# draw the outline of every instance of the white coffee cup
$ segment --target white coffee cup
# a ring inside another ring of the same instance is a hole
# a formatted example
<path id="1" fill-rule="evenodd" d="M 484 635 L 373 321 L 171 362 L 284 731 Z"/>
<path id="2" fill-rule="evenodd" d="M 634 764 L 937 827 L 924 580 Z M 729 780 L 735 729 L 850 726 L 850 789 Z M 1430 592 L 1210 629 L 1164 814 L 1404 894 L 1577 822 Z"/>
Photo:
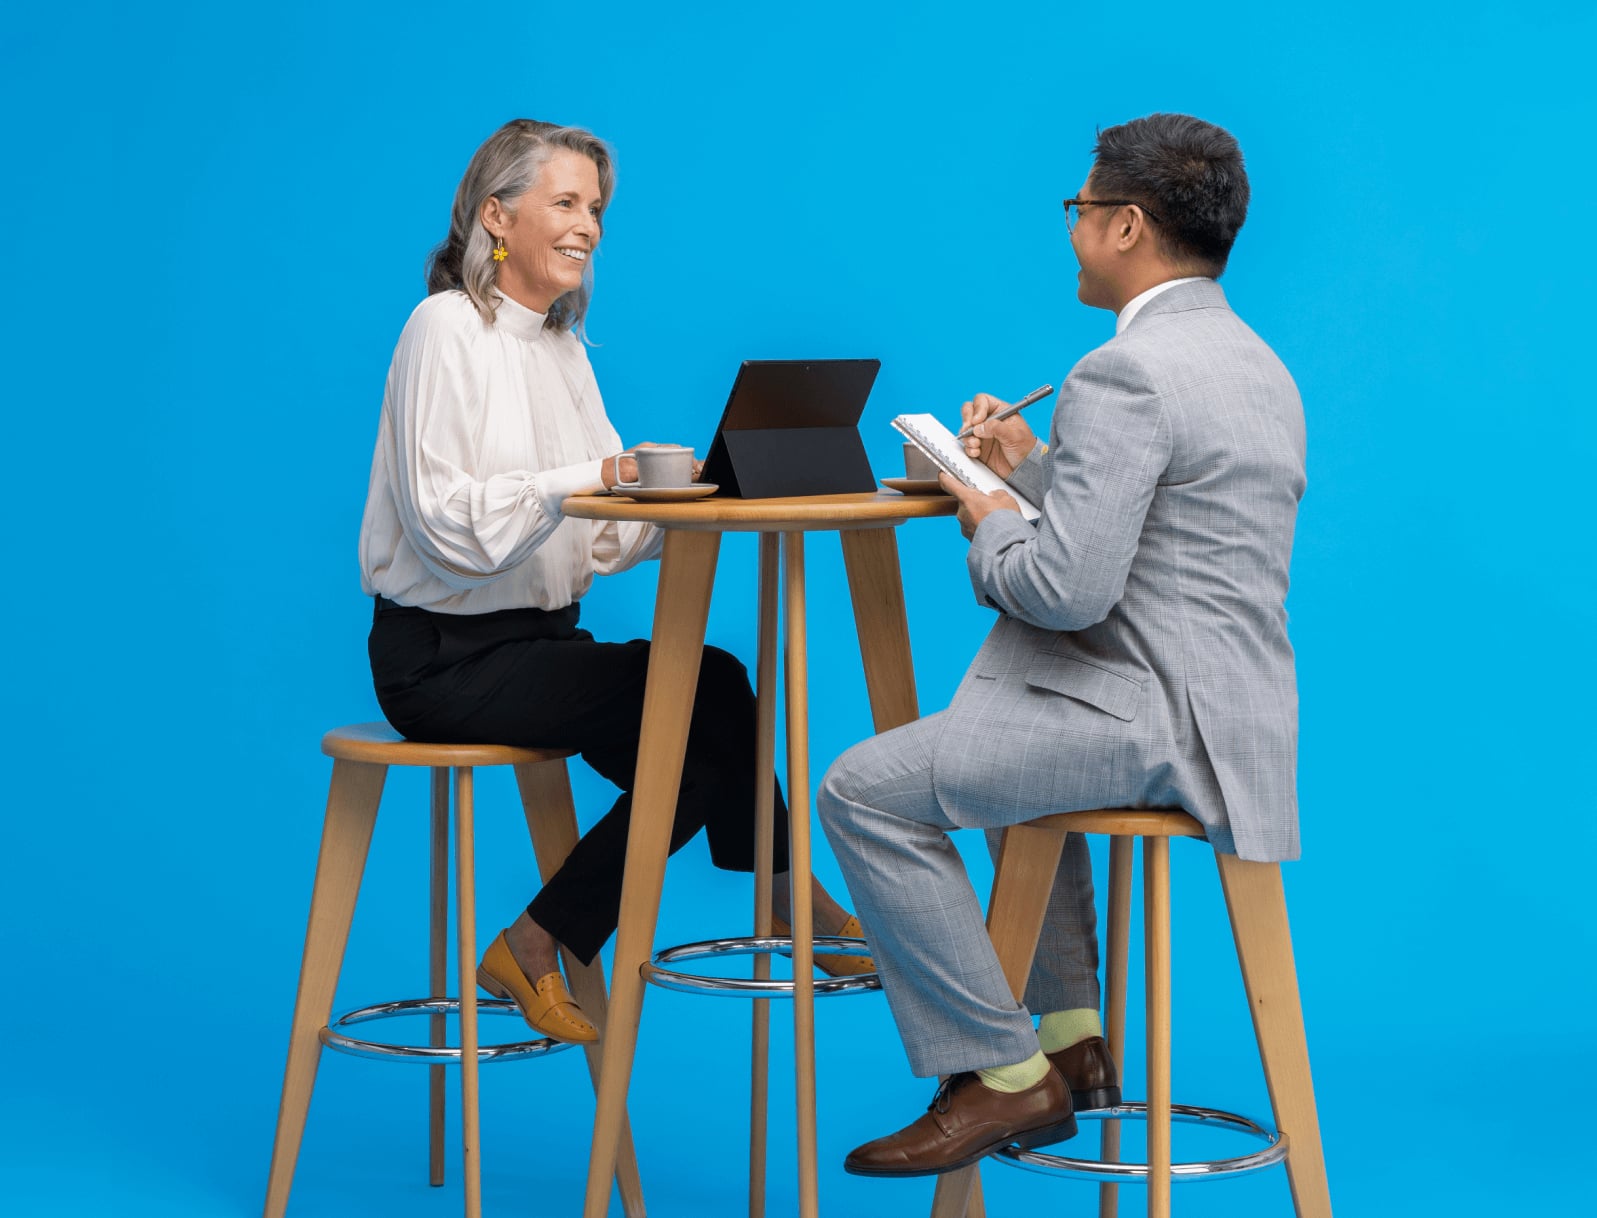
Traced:
<path id="1" fill-rule="evenodd" d="M 638 469 L 638 480 L 631 482 L 617 482 L 616 490 L 639 489 L 667 489 L 688 487 L 693 484 L 694 448 L 676 445 L 645 446 L 619 454 L 634 458 Z"/>
<path id="2" fill-rule="evenodd" d="M 906 479 L 913 481 L 936 480 L 940 471 L 936 463 L 915 444 L 907 442 L 903 444 Z"/>

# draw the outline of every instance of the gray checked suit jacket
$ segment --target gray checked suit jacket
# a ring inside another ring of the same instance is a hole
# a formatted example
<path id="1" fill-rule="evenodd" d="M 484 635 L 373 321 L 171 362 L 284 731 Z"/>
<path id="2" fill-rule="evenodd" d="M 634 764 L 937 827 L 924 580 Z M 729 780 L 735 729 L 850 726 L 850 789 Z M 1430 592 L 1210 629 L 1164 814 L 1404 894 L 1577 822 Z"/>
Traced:
<path id="1" fill-rule="evenodd" d="M 1260 862 L 1295 858 L 1299 850 L 1296 790 L 1297 692 L 1284 606 L 1297 506 L 1304 490 L 1304 423 L 1299 392 L 1281 360 L 1231 311 L 1219 284 L 1205 280 L 1171 287 L 1148 302 L 1120 335 L 1080 360 L 1061 389 L 1046 456 L 1031 456 L 1011 476 L 1013 486 L 1044 508 L 1035 526 L 1010 511 L 987 515 L 973 538 L 967 562 L 977 597 L 1002 613 L 959 688 L 939 739 L 933 775 L 937 798 L 957 823 L 983 827 L 1052 812 L 1108 806 L 1183 807 L 1205 824 L 1214 847 Z"/>

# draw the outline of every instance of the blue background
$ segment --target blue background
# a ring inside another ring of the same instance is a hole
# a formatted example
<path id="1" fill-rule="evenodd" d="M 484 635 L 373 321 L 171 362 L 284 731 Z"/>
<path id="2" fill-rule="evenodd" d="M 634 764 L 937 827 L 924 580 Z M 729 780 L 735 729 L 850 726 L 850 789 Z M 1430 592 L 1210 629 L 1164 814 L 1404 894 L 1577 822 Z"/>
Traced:
<path id="1" fill-rule="evenodd" d="M 1304 860 L 1286 869 L 1333 1193 L 1339 1213 L 1560 1213 L 1574 1206 L 1594 1074 L 1589 901 L 1581 877 L 1592 856 L 1588 468 L 1591 393 L 1575 362 L 1590 317 L 1591 4 L 1399 6 L 1011 4 L 646 6 L 176 5 L 12 9 L 0 30 L 8 280 L 4 319 L 9 530 L 4 1028 L 0 1208 L 17 1215 L 250 1215 L 260 1207 L 328 766 L 316 743 L 328 726 L 373 717 L 354 549 L 385 368 L 470 151 L 509 116 L 586 124 L 615 144 L 620 172 L 590 322 L 599 381 L 623 438 L 707 442 L 739 359 L 870 355 L 884 363 L 862 430 L 879 473 L 898 470 L 891 415 L 1059 381 L 1113 320 L 1079 305 L 1059 203 L 1083 181 L 1096 128 L 1159 109 L 1193 112 L 1231 128 L 1248 154 L 1255 204 L 1224 283 L 1234 305 L 1294 370 L 1307 408 L 1311 457 L 1290 604 L 1301 681 Z M 652 1214 L 734 1214 L 742 1204 L 746 1007 L 651 994 L 632 1100 Z M 290 1213 L 458 1214 L 458 1192 L 425 1187 L 422 1074 L 335 1057 L 322 1068 Z M 929 1088 L 909 1076 L 883 1002 L 866 998 L 821 1009 L 822 1203 L 828 1217 L 924 1212 L 930 1184 L 847 1178 L 842 1153 L 915 1115 Z M 1267 1112 L 1209 855 L 1176 847 L 1176 1099 Z M 492 1214 L 577 1213 L 592 1106 L 578 1055 L 484 1077 L 485 1189 Z M 338 1001 L 341 1006 L 423 989 L 424 790 L 417 775 L 393 777 Z M 901 531 L 922 707 L 944 705 L 990 618 L 969 595 L 957 529 L 945 520 Z M 813 770 L 870 730 L 834 537 L 811 541 Z M 508 922 L 534 882 L 518 810 L 502 775 L 481 781 L 480 927 Z M 748 880 L 715 873 L 695 843 L 668 876 L 661 942 L 721 933 L 747 916 Z M 751 659 L 752 541 L 726 543 L 711 638 Z M 601 638 L 648 633 L 655 570 L 601 583 L 583 609 Z M 1282 1173 L 1177 1193 L 1182 1214 L 1281 1214 L 1290 1204 Z M 993 1213 L 1092 1203 L 1092 1189 L 989 1169 Z M 771 1213 L 794 1211 L 788 1079 L 777 1058 Z M 602 783 L 578 773 L 583 815 L 608 805 Z M 964 849 L 983 887 L 984 851 Z"/>

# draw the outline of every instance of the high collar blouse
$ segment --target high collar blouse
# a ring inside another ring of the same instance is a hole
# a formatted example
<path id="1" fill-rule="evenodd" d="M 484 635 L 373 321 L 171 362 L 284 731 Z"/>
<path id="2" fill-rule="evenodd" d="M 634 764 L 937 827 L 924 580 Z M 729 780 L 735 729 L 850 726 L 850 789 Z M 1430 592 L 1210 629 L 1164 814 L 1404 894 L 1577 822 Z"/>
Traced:
<path id="1" fill-rule="evenodd" d="M 622 447 L 608 419 L 582 342 L 569 332 L 544 329 L 545 315 L 498 296 L 495 320 L 485 322 L 464 292 L 446 291 L 428 297 L 412 313 L 399 339 L 387 378 L 359 546 L 363 590 L 403 604 L 449 613 L 476 614 L 511 608 L 560 609 L 585 595 L 595 575 L 620 571 L 659 553 L 660 533 L 652 526 L 566 519 L 561 503 L 570 494 L 600 489 L 600 463 Z"/>

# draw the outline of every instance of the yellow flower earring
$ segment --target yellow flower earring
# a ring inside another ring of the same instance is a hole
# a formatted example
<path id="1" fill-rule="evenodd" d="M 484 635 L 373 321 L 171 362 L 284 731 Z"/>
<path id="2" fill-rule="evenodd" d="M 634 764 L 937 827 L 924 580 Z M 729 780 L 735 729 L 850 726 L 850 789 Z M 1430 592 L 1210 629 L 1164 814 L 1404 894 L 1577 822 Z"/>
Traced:
<path id="1" fill-rule="evenodd" d="M 495 239 L 496 243 L 492 253 L 493 260 L 497 263 L 505 261 L 508 256 L 502 236 Z"/>

